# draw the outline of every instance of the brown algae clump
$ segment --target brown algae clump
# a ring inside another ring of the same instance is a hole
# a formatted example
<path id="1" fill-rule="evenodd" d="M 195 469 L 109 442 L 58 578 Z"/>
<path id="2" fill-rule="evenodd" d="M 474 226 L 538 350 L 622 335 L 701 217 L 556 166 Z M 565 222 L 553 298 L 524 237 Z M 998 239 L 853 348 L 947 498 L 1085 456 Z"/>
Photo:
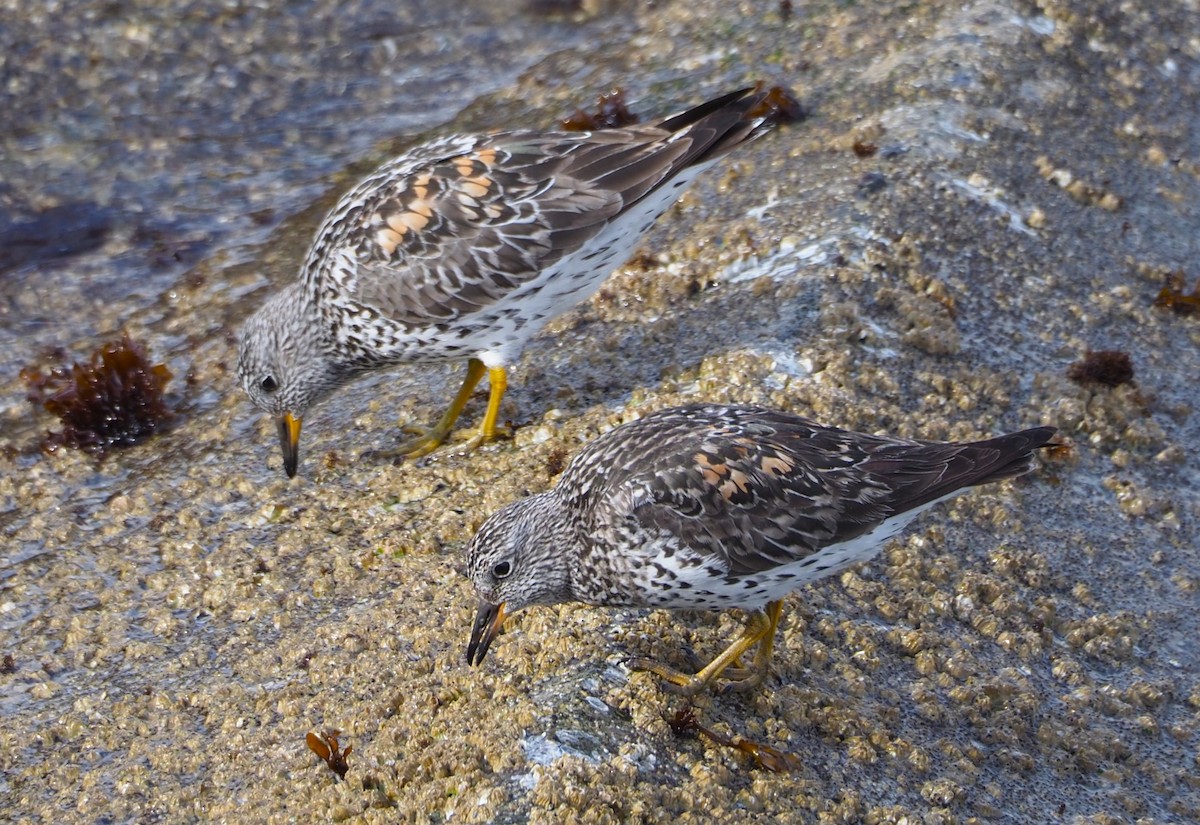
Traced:
<path id="1" fill-rule="evenodd" d="M 348 758 L 353 749 L 353 745 L 347 745 L 344 749 L 340 748 L 338 737 L 342 731 L 336 730 L 325 730 L 319 734 L 310 731 L 306 736 L 306 742 L 309 749 L 324 761 L 327 765 L 339 778 L 344 780 L 349 769 Z"/>
<path id="2" fill-rule="evenodd" d="M 29 387 L 28 399 L 59 418 L 64 426 L 60 432 L 48 434 L 42 448 L 52 451 L 63 445 L 102 455 L 109 448 L 131 445 L 161 429 L 174 415 L 163 399 L 164 388 L 173 375 L 164 364 L 152 365 L 143 349 L 125 334 L 121 339 L 104 344 L 93 352 L 90 363 L 54 366 L 46 375 L 37 367 L 27 367 L 20 372 Z"/>
<path id="3" fill-rule="evenodd" d="M 575 113 L 561 121 L 562 128 L 568 131 L 592 131 L 622 127 L 638 123 L 640 118 L 630 111 L 625 101 L 623 89 L 616 88 L 608 94 L 600 94 L 597 101 L 597 106 L 594 112 L 586 112 L 582 109 L 577 109 Z"/>
<path id="4" fill-rule="evenodd" d="M 780 84 L 769 84 L 761 79 L 755 85 L 754 94 L 765 93 L 760 105 L 748 113 L 749 117 L 767 116 L 770 123 L 781 124 L 800 122 L 806 118 L 807 114 L 795 92 L 787 86 Z"/>
<path id="5" fill-rule="evenodd" d="M 1183 271 L 1178 271 L 1170 274 L 1167 284 L 1161 289 L 1153 304 L 1157 308 L 1169 308 L 1179 315 L 1192 316 L 1200 315 L 1200 279 L 1191 293 L 1185 292 Z"/>
<path id="6" fill-rule="evenodd" d="M 1079 384 L 1088 384 L 1115 387 L 1134 380 L 1134 369 L 1131 357 L 1126 352 L 1114 350 L 1102 350 L 1100 351 L 1088 351 L 1085 357 L 1069 366 L 1067 372 L 1068 379 Z"/>
<path id="7" fill-rule="evenodd" d="M 739 736 L 726 737 L 701 724 L 697 719 L 695 706 L 689 705 L 681 709 L 667 722 L 675 736 L 683 736 L 693 732 L 702 734 L 712 741 L 719 745 L 735 749 L 752 756 L 758 766 L 772 772 L 799 772 L 804 765 L 795 755 L 784 752 L 767 745 L 750 741 Z"/>

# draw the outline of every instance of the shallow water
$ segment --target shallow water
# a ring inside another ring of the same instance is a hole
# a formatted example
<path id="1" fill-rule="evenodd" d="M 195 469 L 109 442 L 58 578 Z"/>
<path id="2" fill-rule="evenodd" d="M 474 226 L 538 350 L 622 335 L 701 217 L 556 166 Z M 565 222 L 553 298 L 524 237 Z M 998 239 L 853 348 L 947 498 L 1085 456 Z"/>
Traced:
<path id="1" fill-rule="evenodd" d="M 1200 194 L 1191 121 L 1200 69 L 1194 9 L 1077 3 L 800 4 L 786 20 L 775 3 L 596 3 L 599 13 L 570 20 L 492 3 L 36 3 L 0 2 L 0 96 L 8 121 L 0 147 L 0 515 L 0 677 L 0 792 L 6 813 L 43 822 L 263 820 L 512 821 L 584 810 L 613 821 L 752 814 L 764 819 L 1024 821 L 1062 805 L 1063 816 L 1185 821 L 1196 812 L 1197 523 L 1196 322 L 1150 308 L 1164 272 L 1193 266 Z M 414 367 L 355 383 L 307 421 L 301 478 L 284 481 L 272 433 L 243 399 L 233 374 L 238 325 L 275 286 L 291 279 L 324 209 L 374 163 L 433 130 L 544 125 L 619 83 L 648 117 L 768 74 L 799 86 L 815 117 L 754 144 L 705 177 L 645 245 L 646 256 L 538 340 L 515 370 L 504 413 L 517 424 L 514 438 L 464 457 L 447 448 L 421 463 L 394 468 L 369 456 L 395 439 L 395 421 L 431 421 L 452 390 L 453 370 Z M 782 405 L 840 425 L 931 438 L 962 438 L 1043 422 L 1062 427 L 1076 448 L 1024 481 L 956 499 L 864 567 L 790 598 L 769 687 L 753 697 L 703 697 L 703 722 L 807 757 L 805 774 L 772 777 L 712 743 L 675 739 L 665 724 L 678 703 L 623 667 L 627 656 L 679 657 L 681 648 L 714 649 L 736 626 L 734 618 L 569 608 L 521 613 L 479 669 L 462 663 L 473 600 L 457 568 L 464 543 L 488 511 L 552 482 L 554 467 L 601 431 L 640 411 L 700 399 Z M 16 370 L 59 346 L 77 360 L 125 328 L 170 366 L 180 419 L 171 431 L 100 462 L 70 451 L 43 457 L 34 447 L 52 419 L 29 406 Z M 1077 387 L 1063 373 L 1088 347 L 1130 350 L 1139 382 L 1112 390 Z M 338 783 L 304 746 L 305 732 L 335 726 L 354 747 L 348 781 Z M 1069 191 L 1034 163 L 1042 155 L 1091 187 Z M 1120 194 L 1124 206 L 1105 209 L 1092 189 Z"/>
<path id="2" fill-rule="evenodd" d="M 304 3 L 107 2 L 11 4 L 0 38 L 5 85 L 0 95 L 8 123 L 0 138 L 0 238 L 10 238 L 0 272 L 0 371 L 12 372 L 51 346 L 89 349 L 96 337 L 123 323 L 153 329 L 162 304 L 173 301 L 201 261 L 220 261 L 222 267 L 254 260 L 281 224 L 339 185 L 330 181 L 347 166 L 381 160 L 381 144 L 411 141 L 508 83 L 549 54 L 627 36 L 633 25 L 629 16 L 615 15 L 572 23 L 515 4 L 410 2 Z M 188 290 L 203 309 L 238 299 L 221 284 Z M 173 358 L 186 342 L 155 343 L 158 357 Z M 263 277 L 282 282 L 291 272 L 270 272 Z M 583 87 L 581 102 L 594 90 Z"/>

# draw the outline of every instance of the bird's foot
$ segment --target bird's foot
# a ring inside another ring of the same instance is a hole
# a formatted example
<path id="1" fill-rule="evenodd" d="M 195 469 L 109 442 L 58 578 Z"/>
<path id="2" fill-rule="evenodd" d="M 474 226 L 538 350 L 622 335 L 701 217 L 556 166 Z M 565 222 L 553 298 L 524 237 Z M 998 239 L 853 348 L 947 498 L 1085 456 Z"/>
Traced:
<path id="1" fill-rule="evenodd" d="M 428 428 L 405 425 L 401 425 L 401 431 L 415 437 L 404 440 L 393 448 L 372 451 L 372 455 L 378 457 L 395 461 L 412 460 L 428 455 L 444 443 L 450 432 L 450 428 L 445 428 L 438 426 Z"/>
<path id="2" fill-rule="evenodd" d="M 705 675 L 702 671 L 694 675 L 685 673 L 649 659 L 637 658 L 629 660 L 628 665 L 631 669 L 650 672 L 658 676 L 663 680 L 661 686 L 664 691 L 692 697 L 713 686 L 718 693 L 736 692 L 749 692 L 761 686 L 765 681 L 768 674 L 768 668 L 744 667 L 733 667 L 725 669 L 718 674 L 714 673 Z"/>
<path id="3" fill-rule="evenodd" d="M 502 429 L 494 429 L 491 433 L 486 433 L 481 430 L 476 432 L 476 434 L 460 445 L 457 445 L 457 453 L 464 454 L 482 446 L 496 441 L 508 439 L 512 437 L 512 431 L 510 426 Z"/>
<path id="4" fill-rule="evenodd" d="M 451 427 L 436 426 L 427 428 L 410 425 L 401 425 L 401 431 L 412 436 L 393 448 L 373 451 L 372 455 L 396 461 L 413 460 L 428 455 L 447 442 L 452 431 Z M 487 435 L 480 430 L 467 440 L 454 445 L 454 453 L 460 455 L 465 454 L 489 442 L 510 437 L 510 433 L 506 431 L 497 431 Z"/>
<path id="5" fill-rule="evenodd" d="M 722 675 L 722 681 L 719 687 L 720 693 L 731 692 L 748 692 L 760 687 L 765 681 L 768 674 L 768 668 L 764 667 L 760 668 L 754 667 L 727 668 Z"/>
<path id="6" fill-rule="evenodd" d="M 684 673 L 661 663 L 645 658 L 634 658 L 629 660 L 628 665 L 631 669 L 636 670 L 650 672 L 662 679 L 661 687 L 664 691 L 689 696 L 694 696 L 703 691 L 709 686 L 709 680 L 698 676 Z"/>
<path id="7" fill-rule="evenodd" d="M 663 690 L 693 696 L 717 682 L 719 676 L 722 681 L 720 691 L 749 691 L 761 685 L 766 677 L 773 648 L 773 639 L 781 612 L 782 601 L 768 603 L 765 610 L 752 611 L 744 631 L 719 655 L 692 676 L 648 659 L 632 659 L 629 664 L 632 668 L 649 671 L 663 679 Z M 742 656 L 756 645 L 760 645 L 749 667 L 741 665 Z"/>

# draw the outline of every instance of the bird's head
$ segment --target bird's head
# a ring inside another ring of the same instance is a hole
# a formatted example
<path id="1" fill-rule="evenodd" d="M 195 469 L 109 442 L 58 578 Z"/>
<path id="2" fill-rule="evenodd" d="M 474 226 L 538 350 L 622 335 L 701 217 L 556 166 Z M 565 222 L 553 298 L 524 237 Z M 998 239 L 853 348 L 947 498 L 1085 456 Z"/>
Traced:
<path id="1" fill-rule="evenodd" d="M 564 519 L 565 511 L 559 499 L 551 492 L 528 497 L 509 505 L 491 516 L 474 536 L 468 549 L 468 574 L 474 585 L 479 604 L 467 655 L 469 664 L 478 664 L 482 662 L 506 615 L 528 605 L 560 603 L 571 599 L 570 562 L 572 555 L 572 534 Z"/>
<path id="2" fill-rule="evenodd" d="M 336 365 L 326 351 L 319 326 L 308 311 L 299 288 L 291 287 L 280 292 L 265 303 L 247 322 L 242 332 L 239 351 L 238 372 L 241 384 L 255 405 L 274 418 L 278 429 L 286 474 L 290 477 L 295 475 L 299 457 L 298 448 L 302 419 L 309 408 L 343 382 Z"/>

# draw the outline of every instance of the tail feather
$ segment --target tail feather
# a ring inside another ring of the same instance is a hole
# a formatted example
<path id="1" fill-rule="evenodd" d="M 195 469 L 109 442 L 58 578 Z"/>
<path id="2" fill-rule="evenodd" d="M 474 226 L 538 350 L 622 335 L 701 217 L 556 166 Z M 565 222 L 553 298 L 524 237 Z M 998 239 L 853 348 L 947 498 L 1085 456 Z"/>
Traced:
<path id="1" fill-rule="evenodd" d="M 973 451 L 994 451 L 995 459 L 985 475 L 969 483 L 976 485 L 1018 476 L 1029 472 L 1033 467 L 1033 451 L 1047 447 L 1057 432 L 1056 427 L 1042 426 L 977 442 L 971 444 Z"/>
<path id="2" fill-rule="evenodd" d="M 753 104 L 746 105 L 746 98 L 756 87 L 746 87 L 711 100 L 669 117 L 657 124 L 658 128 L 671 132 L 678 132 L 696 123 L 712 113 L 734 107 L 734 104 L 740 104 L 737 108 L 744 111 L 748 111 L 753 108 Z"/>
<path id="3" fill-rule="evenodd" d="M 586 141 L 569 140 L 573 151 L 563 157 L 557 172 L 567 178 L 585 181 L 588 188 L 615 193 L 621 197 L 621 212 L 632 211 L 638 203 L 647 202 L 646 215 L 652 220 L 673 203 L 703 167 L 737 146 L 765 132 L 782 117 L 784 93 L 779 86 L 762 91 L 757 86 L 730 93 L 668 118 L 655 126 L 593 132 Z M 661 191 L 669 185 L 671 192 Z"/>
<path id="4" fill-rule="evenodd" d="M 959 490 L 1025 474 L 1033 468 L 1033 451 L 1048 445 L 1057 430 L 1047 426 L 1034 428 L 981 441 L 966 443 L 931 443 L 918 446 L 898 445 L 879 450 L 863 465 L 863 469 L 887 478 L 892 488 L 892 496 L 903 510 L 914 509 L 952 494 Z"/>
<path id="5" fill-rule="evenodd" d="M 763 134 L 781 120 L 796 119 L 803 114 L 792 93 L 782 87 L 760 83 L 753 87 L 747 87 L 711 100 L 663 120 L 657 128 L 676 133 L 686 132 L 692 146 L 678 162 L 680 168 L 716 159 L 736 147 Z"/>

